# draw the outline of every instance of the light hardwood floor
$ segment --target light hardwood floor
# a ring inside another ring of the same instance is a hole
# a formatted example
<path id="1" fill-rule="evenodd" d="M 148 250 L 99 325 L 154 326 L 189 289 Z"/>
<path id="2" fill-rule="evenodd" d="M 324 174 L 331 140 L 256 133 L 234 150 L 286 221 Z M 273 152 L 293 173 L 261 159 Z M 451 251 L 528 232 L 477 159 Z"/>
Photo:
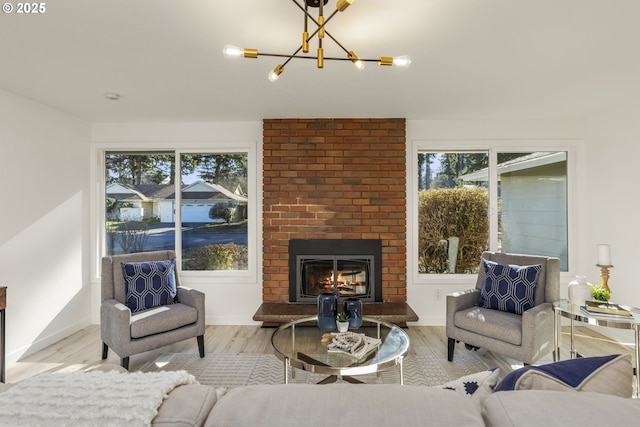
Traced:
<path id="1" fill-rule="evenodd" d="M 89 369 L 105 363 L 119 364 L 119 358 L 110 350 L 108 360 L 101 360 L 101 350 L 100 329 L 98 325 L 92 325 L 50 346 L 8 366 L 6 376 L 7 383 L 14 383 L 42 372 L 51 371 L 69 372 Z M 275 329 L 256 326 L 207 326 L 205 336 L 205 349 L 207 353 L 271 353 L 270 338 Z M 411 342 L 410 353 L 419 354 L 429 352 L 446 360 L 446 339 L 444 327 L 411 326 L 407 329 Z M 576 347 L 584 356 L 624 353 L 632 354 L 633 350 L 607 338 L 587 328 L 576 327 Z M 164 353 L 197 352 L 196 340 L 192 339 L 141 354 L 132 356 L 130 360 L 130 370 L 134 372 Z M 480 349 L 478 353 L 490 367 L 498 366 L 503 374 L 515 369 L 523 365 Z M 569 357 L 569 334 L 564 330 L 561 351 L 562 360 Z M 468 351 L 463 344 L 457 344 L 455 353 Z M 548 354 L 540 363 L 552 362 L 552 356 Z"/>

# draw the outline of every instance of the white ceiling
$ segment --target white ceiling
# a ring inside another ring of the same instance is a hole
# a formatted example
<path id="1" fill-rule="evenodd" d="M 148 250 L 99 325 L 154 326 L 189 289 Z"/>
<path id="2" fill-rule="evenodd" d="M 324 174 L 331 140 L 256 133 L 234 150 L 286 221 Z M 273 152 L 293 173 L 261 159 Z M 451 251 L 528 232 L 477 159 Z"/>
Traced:
<path id="1" fill-rule="evenodd" d="M 312 60 L 293 59 L 277 82 L 269 83 L 266 75 L 280 61 L 276 58 L 226 60 L 221 53 L 225 43 L 277 53 L 291 53 L 301 44 L 302 12 L 289 0 L 46 0 L 46 12 L 39 15 L 0 14 L 0 88 L 95 122 L 124 121 L 233 121 L 283 117 L 405 117 L 409 119 L 469 119 L 580 118 L 640 95 L 640 24 L 640 0 L 357 0 L 326 27 L 345 47 L 363 57 L 410 55 L 414 63 L 406 70 L 370 64 L 361 72 L 345 61 L 327 61 L 320 71 Z M 325 38 L 325 56 L 342 55 L 331 40 Z M 121 95 L 120 101 L 107 101 L 102 94 L 115 91 Z M 335 0 L 330 0 L 326 14 L 334 9 Z"/>

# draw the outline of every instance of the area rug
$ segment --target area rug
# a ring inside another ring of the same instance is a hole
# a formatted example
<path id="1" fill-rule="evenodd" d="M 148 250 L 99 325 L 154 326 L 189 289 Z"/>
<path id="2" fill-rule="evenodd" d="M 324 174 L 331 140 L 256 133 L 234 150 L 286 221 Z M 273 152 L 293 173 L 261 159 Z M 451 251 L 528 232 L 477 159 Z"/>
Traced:
<path id="1" fill-rule="evenodd" d="M 247 353 L 231 354 L 208 354 L 203 358 L 193 353 L 176 353 L 161 355 L 141 368 L 143 372 L 184 370 L 194 375 L 201 384 L 230 388 L 247 385 L 262 384 L 282 384 L 284 380 L 284 363 L 271 354 L 251 354 Z M 483 371 L 496 366 L 489 366 L 474 352 L 460 352 L 456 357 L 455 362 L 448 362 L 445 355 L 441 358 L 426 354 L 411 354 L 405 358 L 403 365 L 405 384 L 431 386 L 443 384 L 463 376 Z M 393 367 L 378 374 L 357 375 L 357 379 L 367 383 L 399 383 L 399 368 Z M 289 383 L 317 383 L 327 376 L 295 369 L 295 375 L 289 374 Z"/>

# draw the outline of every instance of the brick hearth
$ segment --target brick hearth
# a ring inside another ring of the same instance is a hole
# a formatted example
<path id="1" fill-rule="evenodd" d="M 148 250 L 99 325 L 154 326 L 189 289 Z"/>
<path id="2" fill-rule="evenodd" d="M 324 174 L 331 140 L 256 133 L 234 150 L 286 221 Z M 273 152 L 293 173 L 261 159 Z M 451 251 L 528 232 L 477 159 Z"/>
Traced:
<path id="1" fill-rule="evenodd" d="M 406 154 L 405 119 L 266 119 L 263 123 L 264 152 L 263 157 L 263 302 L 288 302 L 288 243 L 290 239 L 382 239 L 382 296 L 384 301 L 406 302 Z"/>

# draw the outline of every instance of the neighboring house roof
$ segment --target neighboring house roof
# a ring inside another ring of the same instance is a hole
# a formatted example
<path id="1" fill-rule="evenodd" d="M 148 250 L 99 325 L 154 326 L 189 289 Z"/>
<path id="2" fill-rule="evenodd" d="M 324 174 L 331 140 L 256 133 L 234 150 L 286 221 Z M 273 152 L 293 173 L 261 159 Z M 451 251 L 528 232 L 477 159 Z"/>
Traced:
<path id="1" fill-rule="evenodd" d="M 182 195 L 183 199 L 194 199 L 203 200 L 220 198 L 219 196 L 246 203 L 248 199 L 247 197 L 233 192 L 218 184 L 211 184 L 200 181 L 199 181 L 187 186 L 182 189 Z"/>
<path id="2" fill-rule="evenodd" d="M 149 184 L 137 185 L 114 183 L 107 186 L 106 191 L 107 195 L 118 200 L 136 200 L 146 201 L 175 200 L 175 188 L 173 184 Z M 246 204 L 248 200 L 247 197 L 230 191 L 222 186 L 215 184 L 209 184 L 202 181 L 198 181 L 182 188 L 182 198 L 192 200 L 207 200 L 225 198 L 234 200 Z"/>
<path id="3" fill-rule="evenodd" d="M 498 175 L 506 173 L 538 167 L 559 162 L 566 161 L 566 152 L 536 152 L 497 165 Z M 465 181 L 484 181 L 488 180 L 488 167 L 474 172 L 460 176 Z"/>

